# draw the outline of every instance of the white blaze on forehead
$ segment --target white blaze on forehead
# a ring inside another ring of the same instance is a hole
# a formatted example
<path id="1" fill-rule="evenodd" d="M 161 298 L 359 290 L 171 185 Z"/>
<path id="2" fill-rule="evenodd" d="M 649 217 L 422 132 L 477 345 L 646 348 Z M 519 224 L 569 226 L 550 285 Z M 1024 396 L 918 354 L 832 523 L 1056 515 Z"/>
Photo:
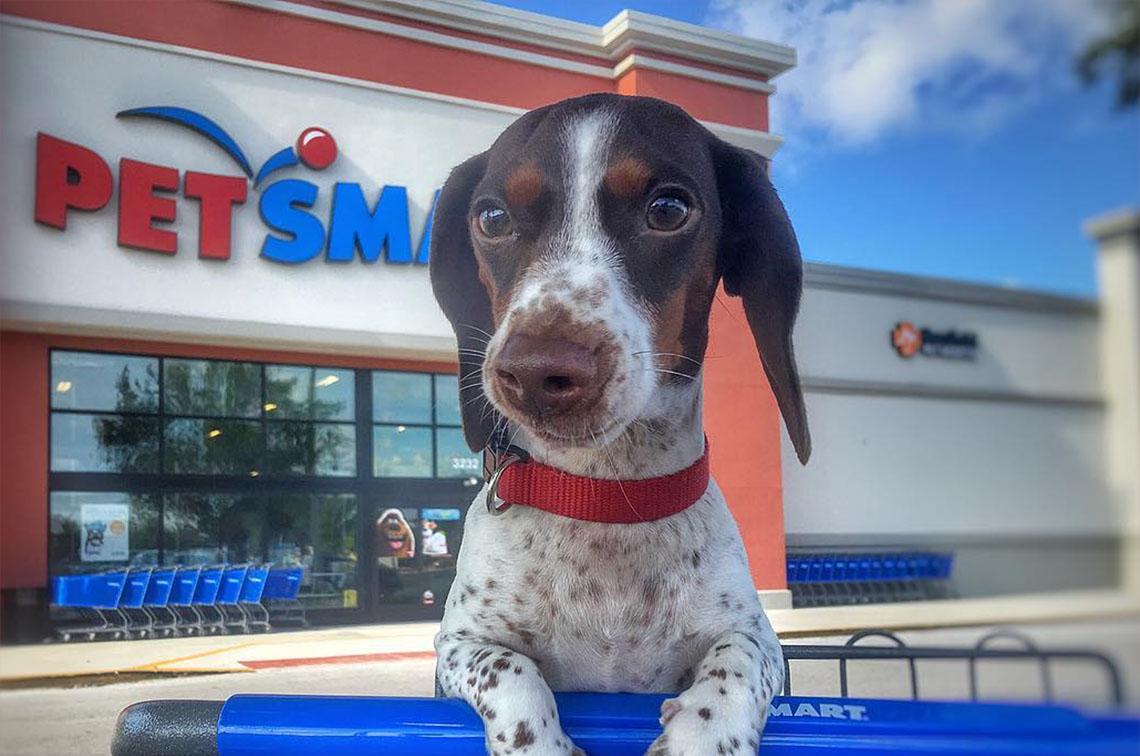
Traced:
<path id="1" fill-rule="evenodd" d="M 593 262 L 599 262 L 613 253 L 612 244 L 602 229 L 597 199 L 607 163 L 611 142 L 616 125 L 616 116 L 608 110 L 596 110 L 569 120 L 564 133 L 567 157 L 565 182 L 566 188 L 566 215 L 563 233 L 567 254 L 576 257 L 582 256 Z"/>

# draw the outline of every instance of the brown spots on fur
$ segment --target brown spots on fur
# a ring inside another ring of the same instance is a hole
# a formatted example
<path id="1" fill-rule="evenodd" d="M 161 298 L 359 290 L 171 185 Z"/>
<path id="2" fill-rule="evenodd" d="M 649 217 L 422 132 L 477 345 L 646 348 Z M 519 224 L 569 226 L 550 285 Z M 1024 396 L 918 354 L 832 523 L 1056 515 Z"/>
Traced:
<path id="1" fill-rule="evenodd" d="M 652 175 L 652 170 L 647 163 L 637 157 L 627 156 L 620 159 L 609 167 L 604 175 L 603 180 L 605 187 L 616 196 L 623 199 L 634 199 L 644 194 L 645 190 Z"/>
<path id="2" fill-rule="evenodd" d="M 535 734 L 528 724 L 523 721 L 519 721 L 516 727 L 512 744 L 512 748 L 523 748 L 533 744 L 537 741 Z"/>
<path id="3" fill-rule="evenodd" d="M 698 714 L 702 719 L 706 720 L 710 720 L 712 716 L 710 709 L 706 707 L 703 707 L 698 710 Z"/>
<path id="4" fill-rule="evenodd" d="M 522 164 L 509 174 L 505 182 L 504 191 L 505 197 L 509 205 L 516 207 L 526 207 L 536 202 L 543 192 L 545 179 L 542 171 L 535 161 L 531 160 Z"/>

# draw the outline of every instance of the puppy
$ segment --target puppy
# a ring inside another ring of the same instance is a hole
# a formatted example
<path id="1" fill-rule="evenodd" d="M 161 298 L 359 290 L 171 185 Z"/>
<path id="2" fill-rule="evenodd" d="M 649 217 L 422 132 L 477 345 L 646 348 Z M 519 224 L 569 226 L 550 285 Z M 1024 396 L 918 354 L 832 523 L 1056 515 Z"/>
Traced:
<path id="1" fill-rule="evenodd" d="M 548 480 L 627 491 L 678 476 L 690 481 L 707 458 L 701 419 L 701 365 L 707 345 L 709 311 L 721 280 L 729 294 L 741 296 L 760 356 L 799 458 L 806 463 L 811 445 L 790 338 L 800 299 L 802 271 L 796 238 L 761 157 L 721 141 L 679 108 L 655 99 L 598 94 L 546 106 L 518 118 L 489 149 L 453 169 L 435 211 L 430 267 L 434 291 L 458 338 L 464 432 L 473 451 L 491 446 L 498 468 L 525 454 Z M 756 752 L 771 698 L 783 685 L 781 648 L 758 600 L 738 531 L 720 491 L 705 475 L 693 501 L 672 502 L 667 485 L 661 494 L 668 516 L 644 515 L 645 498 L 632 513 L 580 518 L 561 516 L 559 491 L 503 503 L 487 485 L 468 512 L 457 572 L 436 642 L 438 683 L 444 695 L 468 700 L 484 720 L 489 754 L 580 754 L 560 726 L 552 691 L 677 692 L 661 706 L 662 732 L 648 752 L 683 755 Z"/>

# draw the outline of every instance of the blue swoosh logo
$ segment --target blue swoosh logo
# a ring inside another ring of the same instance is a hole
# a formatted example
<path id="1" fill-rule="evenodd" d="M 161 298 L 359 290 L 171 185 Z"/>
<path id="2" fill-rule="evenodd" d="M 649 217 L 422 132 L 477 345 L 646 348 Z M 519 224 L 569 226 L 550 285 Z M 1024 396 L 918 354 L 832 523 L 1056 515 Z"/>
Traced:
<path id="1" fill-rule="evenodd" d="M 223 149 L 238 165 L 248 177 L 253 178 L 253 171 L 249 161 L 234 139 L 220 126 L 210 119 L 198 113 L 185 108 L 170 106 L 155 106 L 123 110 L 115 115 L 119 118 L 128 118 L 137 117 L 152 118 L 169 122 L 185 127 L 206 137 Z"/>

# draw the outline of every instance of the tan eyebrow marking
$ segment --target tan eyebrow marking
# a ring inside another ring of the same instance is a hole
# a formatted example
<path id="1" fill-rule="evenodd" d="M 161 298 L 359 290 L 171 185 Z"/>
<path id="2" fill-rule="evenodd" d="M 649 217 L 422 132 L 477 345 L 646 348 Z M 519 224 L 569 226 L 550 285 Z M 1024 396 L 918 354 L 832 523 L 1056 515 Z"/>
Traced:
<path id="1" fill-rule="evenodd" d="M 615 195 L 622 198 L 633 198 L 641 195 L 645 190 L 652 172 L 648 164 L 637 158 L 628 156 L 619 160 L 608 168 L 603 179 L 605 186 Z"/>
<path id="2" fill-rule="evenodd" d="M 528 206 L 537 200 L 542 192 L 544 184 L 544 176 L 540 168 L 533 160 L 529 160 L 513 170 L 506 180 L 505 187 L 505 197 L 510 205 L 518 207 Z"/>

